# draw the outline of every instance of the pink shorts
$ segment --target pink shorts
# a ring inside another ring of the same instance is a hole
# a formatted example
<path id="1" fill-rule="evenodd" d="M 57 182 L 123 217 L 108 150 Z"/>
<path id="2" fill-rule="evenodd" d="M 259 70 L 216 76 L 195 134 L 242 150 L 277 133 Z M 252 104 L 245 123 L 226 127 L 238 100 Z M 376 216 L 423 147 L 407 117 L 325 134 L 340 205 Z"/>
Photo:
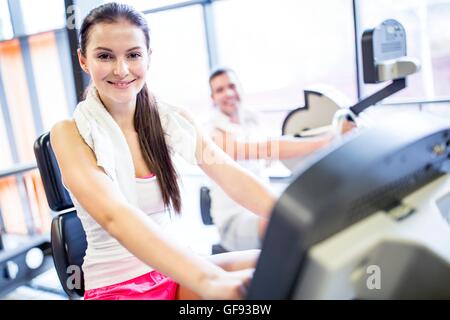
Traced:
<path id="1" fill-rule="evenodd" d="M 85 300 L 175 300 L 178 285 L 176 282 L 155 270 L 154 270 L 143 275 L 117 284 L 85 291 L 84 296 Z"/>

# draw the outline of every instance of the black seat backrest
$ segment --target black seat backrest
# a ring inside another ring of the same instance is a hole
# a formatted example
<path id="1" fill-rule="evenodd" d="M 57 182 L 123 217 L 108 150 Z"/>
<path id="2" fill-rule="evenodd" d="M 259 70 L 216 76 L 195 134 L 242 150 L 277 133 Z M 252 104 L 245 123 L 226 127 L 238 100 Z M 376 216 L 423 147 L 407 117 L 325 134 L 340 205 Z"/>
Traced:
<path id="1" fill-rule="evenodd" d="M 211 206 L 210 189 L 207 187 L 203 186 L 200 190 L 200 208 L 202 220 L 205 225 L 212 225 L 213 223 L 212 217 L 210 212 Z"/>
<path id="2" fill-rule="evenodd" d="M 83 273 L 81 268 L 87 245 L 85 233 L 79 219 L 76 214 L 76 211 L 71 211 L 57 216 L 52 220 L 51 235 L 52 254 L 59 279 L 64 290 L 72 299 L 84 296 L 84 280 Z"/>
<path id="3" fill-rule="evenodd" d="M 43 134 L 35 141 L 34 148 L 35 156 L 42 180 L 48 202 L 51 209 L 57 212 L 73 207 L 73 204 L 67 190 L 63 187 L 60 170 L 50 143 L 50 133 L 48 132 Z"/>
<path id="4" fill-rule="evenodd" d="M 77 298 L 84 295 L 84 281 L 81 267 L 87 246 L 86 237 L 81 222 L 77 216 L 75 210 L 67 210 L 74 207 L 68 192 L 65 188 L 62 183 L 60 170 L 51 146 L 49 132 L 43 134 L 35 141 L 34 150 L 38 168 L 42 179 L 44 188 L 49 205 L 52 210 L 59 212 L 66 209 L 65 213 L 60 213 L 52 219 L 51 236 L 52 253 L 55 266 L 59 279 L 64 290 L 70 298 Z"/>
<path id="5" fill-rule="evenodd" d="M 214 223 L 211 213 L 211 201 L 210 190 L 207 186 L 202 186 L 200 189 L 200 205 L 201 217 L 204 224 L 205 225 L 213 225 Z M 220 243 L 216 243 L 218 244 L 213 244 L 211 252 L 213 254 L 218 254 L 228 252 L 228 250 L 223 247 Z"/>

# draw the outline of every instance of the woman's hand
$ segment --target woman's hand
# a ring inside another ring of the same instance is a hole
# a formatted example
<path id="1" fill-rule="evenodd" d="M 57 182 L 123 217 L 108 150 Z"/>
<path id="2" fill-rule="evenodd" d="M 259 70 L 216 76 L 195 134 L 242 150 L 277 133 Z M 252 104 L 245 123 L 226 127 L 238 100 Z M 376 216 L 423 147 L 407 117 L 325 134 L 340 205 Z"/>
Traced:
<path id="1" fill-rule="evenodd" d="M 205 288 L 202 293 L 202 298 L 209 300 L 234 300 L 246 298 L 245 297 L 253 275 L 254 269 L 244 269 L 242 270 L 229 272 L 225 271 L 215 278 L 207 280 L 205 284 Z"/>

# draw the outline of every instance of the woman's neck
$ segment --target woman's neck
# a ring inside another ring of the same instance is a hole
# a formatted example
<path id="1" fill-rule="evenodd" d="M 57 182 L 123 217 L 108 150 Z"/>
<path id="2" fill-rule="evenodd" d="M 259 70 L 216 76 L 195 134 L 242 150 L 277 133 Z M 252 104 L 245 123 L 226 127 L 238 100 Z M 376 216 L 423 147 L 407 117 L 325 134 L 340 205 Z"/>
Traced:
<path id="1" fill-rule="evenodd" d="M 121 104 L 119 103 L 115 103 L 106 98 L 104 98 L 99 94 L 100 99 L 107 110 L 122 130 L 123 131 L 134 131 L 134 117 L 136 106 L 136 100 Z"/>

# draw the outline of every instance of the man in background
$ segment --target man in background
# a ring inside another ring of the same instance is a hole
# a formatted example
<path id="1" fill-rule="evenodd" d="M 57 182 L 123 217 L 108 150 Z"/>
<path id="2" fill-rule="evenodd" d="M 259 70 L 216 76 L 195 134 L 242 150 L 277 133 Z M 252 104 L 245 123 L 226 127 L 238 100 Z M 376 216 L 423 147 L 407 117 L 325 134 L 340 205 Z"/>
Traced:
<path id="1" fill-rule="evenodd" d="M 241 104 L 242 89 L 234 71 L 227 68 L 220 68 L 212 72 L 209 78 L 212 100 L 216 108 L 210 122 L 211 128 L 211 136 L 214 142 L 239 164 L 269 184 L 268 178 L 264 174 L 266 160 L 277 160 L 308 155 L 329 144 L 336 135 L 332 132 L 326 133 L 317 137 L 307 138 L 280 137 L 276 138 L 264 137 L 257 114 Z M 218 228 L 222 247 L 229 251 L 259 248 L 267 225 L 267 219 L 259 217 L 237 204 L 222 191 L 216 184 L 212 183 L 210 188 L 211 206 L 211 214 L 213 221 Z M 353 125 L 347 125 L 343 132 L 350 130 Z"/>

